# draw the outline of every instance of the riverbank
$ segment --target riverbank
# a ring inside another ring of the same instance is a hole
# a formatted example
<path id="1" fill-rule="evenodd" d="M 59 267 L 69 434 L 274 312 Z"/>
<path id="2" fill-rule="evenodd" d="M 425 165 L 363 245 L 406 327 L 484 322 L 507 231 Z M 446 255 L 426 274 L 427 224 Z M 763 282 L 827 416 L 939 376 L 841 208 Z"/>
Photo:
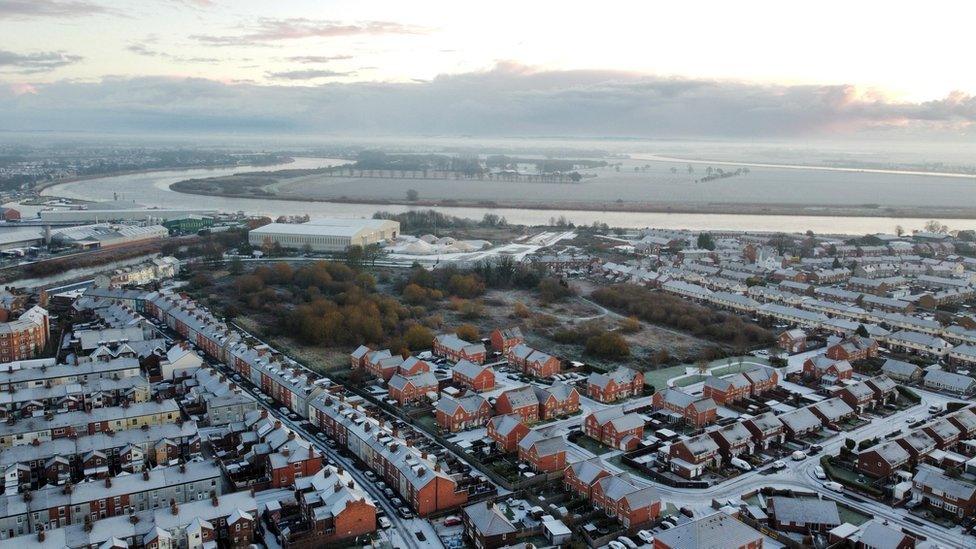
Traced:
<path id="1" fill-rule="evenodd" d="M 243 164 L 236 163 L 218 164 L 207 166 L 192 166 L 160 168 L 121 171 L 72 177 L 36 184 L 33 189 L 39 196 L 44 190 L 54 186 L 91 180 L 101 179 L 109 177 L 115 177 L 152 174 L 176 170 L 202 169 L 203 170 L 254 167 L 285 165 L 295 162 L 294 157 L 283 157 L 275 161 Z"/>
<path id="2" fill-rule="evenodd" d="M 263 200 L 344 204 L 366 204 L 380 206 L 398 206 L 428 208 L 510 209 L 521 210 L 572 211 L 671 214 L 702 214 L 778 216 L 900 218 L 921 219 L 967 220 L 976 219 L 976 207 L 943 208 L 931 207 L 900 207 L 867 205 L 856 207 L 825 204 L 696 203 L 635 201 L 568 201 L 552 202 L 513 200 L 475 200 L 445 199 L 441 200 L 421 199 L 414 201 L 391 199 L 334 197 L 326 198 L 292 194 L 280 196 L 266 191 L 259 197 Z M 178 193 L 227 198 L 254 199 L 253 189 L 250 193 L 212 192 L 198 188 L 192 188 L 179 182 L 169 186 L 171 190 Z"/>

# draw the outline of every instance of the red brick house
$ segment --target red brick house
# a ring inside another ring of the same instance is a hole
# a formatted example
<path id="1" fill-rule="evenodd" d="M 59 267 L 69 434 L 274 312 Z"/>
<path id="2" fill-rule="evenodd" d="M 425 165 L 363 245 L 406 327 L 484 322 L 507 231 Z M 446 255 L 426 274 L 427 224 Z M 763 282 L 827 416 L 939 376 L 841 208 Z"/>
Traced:
<path id="1" fill-rule="evenodd" d="M 862 413 L 867 410 L 874 407 L 876 403 L 874 390 L 865 382 L 860 382 L 855 384 L 846 386 L 836 392 L 836 396 L 840 397 L 846 404 L 855 409 L 858 413 Z"/>
<path id="2" fill-rule="evenodd" d="M 534 390 L 532 386 L 525 386 L 520 388 L 508 390 L 499 395 L 496 400 L 495 409 L 497 414 L 516 414 L 520 416 L 525 423 L 533 423 L 539 421 L 539 403 Z"/>
<path id="3" fill-rule="evenodd" d="M 398 365 L 396 372 L 405 377 L 414 376 L 423 373 L 432 371 L 432 367 L 430 363 L 412 356 L 410 356 Z"/>
<path id="4" fill-rule="evenodd" d="M 583 422 L 585 434 L 605 445 L 616 449 L 629 450 L 635 449 L 643 436 L 644 420 L 639 414 L 625 413 L 622 406 L 618 406 L 597 411 L 587 416 Z"/>
<path id="5" fill-rule="evenodd" d="M 529 464 L 534 471 L 547 473 L 562 471 L 566 468 L 566 440 L 560 435 L 544 438 L 536 431 L 530 431 L 518 444 L 518 456 L 520 460 Z"/>
<path id="6" fill-rule="evenodd" d="M 699 428 L 714 422 L 717 415 L 717 408 L 715 403 L 712 399 L 693 396 L 676 389 L 668 389 L 655 393 L 653 397 L 653 407 L 657 410 L 661 410 L 671 414 L 673 418 L 680 418 L 692 425 Z"/>
<path id="7" fill-rule="evenodd" d="M 922 430 L 936 441 L 936 445 L 938 449 L 948 451 L 953 450 L 960 440 L 961 430 L 952 422 L 945 418 L 941 418 L 922 426 Z"/>
<path id="8" fill-rule="evenodd" d="M 752 388 L 752 384 L 744 374 L 740 373 L 722 377 L 710 376 L 705 380 L 703 390 L 703 396 L 711 399 L 717 403 L 723 405 L 736 402 L 747 398 L 751 396 Z"/>
<path id="9" fill-rule="evenodd" d="M 549 387 L 533 387 L 537 399 L 539 403 L 539 419 L 544 420 L 567 415 L 575 413 L 579 411 L 579 404 L 580 396 L 575 387 L 562 383 L 555 383 Z"/>
<path id="10" fill-rule="evenodd" d="M 459 361 L 463 359 L 478 364 L 483 364 L 487 356 L 487 352 L 484 345 L 480 343 L 470 343 L 459 338 L 453 334 L 442 334 L 435 337 L 433 343 L 433 351 L 435 355 L 444 357 L 453 362 Z"/>
<path id="11" fill-rule="evenodd" d="M 935 510 L 945 512 L 960 518 L 976 516 L 976 485 L 946 476 L 940 469 L 926 465 L 918 467 L 918 471 L 913 479 L 913 492 L 915 499 L 922 501 L 924 505 Z"/>
<path id="12" fill-rule="evenodd" d="M 587 386 L 587 394 L 589 398 L 605 403 L 613 402 L 618 400 L 641 395 L 643 391 L 644 381 L 644 373 L 627 368 L 621 367 L 607 373 L 594 373 L 589 376 Z"/>
<path id="13" fill-rule="evenodd" d="M 791 329 L 783 332 L 778 336 L 777 341 L 778 346 L 784 351 L 789 354 L 796 354 L 804 352 L 806 348 L 807 336 L 805 332 L 801 329 Z"/>
<path id="14" fill-rule="evenodd" d="M 530 430 L 526 424 L 522 421 L 522 417 L 517 414 L 509 414 L 507 415 L 498 415 L 490 419 L 487 426 L 487 434 L 496 444 L 499 448 L 508 453 L 515 452 L 517 449 L 519 441 L 527 435 Z"/>
<path id="15" fill-rule="evenodd" d="M 622 473 L 612 476 L 606 476 L 599 479 L 593 488 L 591 500 L 594 507 L 601 509 L 609 516 L 617 518 L 627 531 L 631 534 L 655 521 L 660 514 L 662 503 L 661 497 L 655 488 L 640 483 L 627 473 Z"/>
<path id="16" fill-rule="evenodd" d="M 893 475 L 895 471 L 910 465 L 911 456 L 900 444 L 894 441 L 889 441 L 869 448 L 860 452 L 857 457 L 856 470 L 874 478 L 887 478 Z"/>
<path id="17" fill-rule="evenodd" d="M 395 400 L 402 406 L 415 401 L 422 399 L 429 393 L 437 393 L 439 389 L 439 385 L 435 376 L 428 372 L 414 376 L 406 377 L 396 374 L 389 380 L 388 389 L 389 396 Z"/>
<path id="18" fill-rule="evenodd" d="M 764 450 L 769 448 L 771 444 L 782 444 L 785 440 L 785 431 L 783 423 L 779 420 L 775 414 L 771 412 L 767 412 L 746 420 L 743 423 L 750 432 L 757 447 Z"/>
<path id="19" fill-rule="evenodd" d="M 364 369 L 366 356 L 372 350 L 367 346 L 361 345 L 350 354 L 350 365 L 353 370 Z"/>
<path id="20" fill-rule="evenodd" d="M 435 411 L 437 423 L 442 430 L 450 432 L 455 432 L 483 426 L 491 419 L 492 408 L 486 399 L 476 394 L 469 394 L 458 399 L 444 397 L 438 400 Z"/>
<path id="21" fill-rule="evenodd" d="M 512 348 L 524 342 L 524 337 L 519 327 L 513 327 L 506 329 L 494 329 L 490 335 L 490 340 L 492 349 L 501 353 L 504 355 Z"/>
<path id="22" fill-rule="evenodd" d="M 774 389 L 778 385 L 779 379 L 779 375 L 776 369 L 765 367 L 759 367 L 742 373 L 751 385 L 751 392 L 752 396 L 757 397 L 762 395 L 770 390 Z"/>
<path id="23" fill-rule="evenodd" d="M 272 488 L 291 487 L 297 478 L 312 476 L 321 470 L 323 464 L 322 455 L 318 452 L 306 441 L 295 439 L 293 433 L 289 433 L 288 441 L 266 456 L 267 475 L 270 479 Z"/>
<path id="24" fill-rule="evenodd" d="M 490 501 L 482 501 L 464 508 L 463 513 L 464 533 L 468 546 L 480 549 L 497 549 L 515 544 L 518 538 L 519 531 L 496 504 Z"/>
<path id="25" fill-rule="evenodd" d="M 495 374 L 491 367 L 475 364 L 466 360 L 460 360 L 452 369 L 452 379 L 454 383 L 475 391 L 480 392 L 489 391 L 493 389 L 495 385 Z"/>
<path id="26" fill-rule="evenodd" d="M 603 465 L 603 460 L 597 456 L 588 460 L 580 461 L 574 463 L 568 466 L 564 471 L 563 482 L 567 490 L 575 493 L 587 499 L 591 499 L 593 488 L 600 479 L 612 475 Z"/>
<path id="27" fill-rule="evenodd" d="M 561 370 L 561 363 L 559 359 L 523 344 L 518 344 L 511 348 L 505 356 L 510 365 L 520 369 L 525 374 L 540 378 L 547 378 L 559 373 Z"/>
<path id="28" fill-rule="evenodd" d="M 832 360 L 854 362 L 878 356 L 878 343 L 872 339 L 855 335 L 832 344 L 828 345 L 825 355 Z"/>
<path id="29" fill-rule="evenodd" d="M 720 465 L 722 460 L 719 447 L 710 435 L 704 434 L 671 444 L 669 451 L 669 462 L 671 470 L 682 477 L 690 479 L 698 477 L 709 467 L 716 467 Z"/>
<path id="30" fill-rule="evenodd" d="M 852 379 L 853 373 L 853 369 L 848 361 L 831 359 L 825 355 L 819 355 L 806 359 L 803 365 L 803 372 L 805 377 L 814 380 L 820 380 L 826 376 L 832 382 Z"/>
<path id="31" fill-rule="evenodd" d="M 894 440 L 909 453 L 913 465 L 919 463 L 926 456 L 937 448 L 937 442 L 929 435 L 921 430 L 914 430 Z"/>
<path id="32" fill-rule="evenodd" d="M 976 434 L 976 412 L 971 406 L 960 410 L 945 417 L 956 426 L 960 430 L 962 438 L 967 439 L 973 438 Z"/>
<path id="33" fill-rule="evenodd" d="M 723 458 L 728 459 L 742 455 L 747 455 L 752 454 L 755 448 L 755 443 L 752 434 L 743 423 L 737 422 L 725 426 L 708 433 L 718 446 Z"/>

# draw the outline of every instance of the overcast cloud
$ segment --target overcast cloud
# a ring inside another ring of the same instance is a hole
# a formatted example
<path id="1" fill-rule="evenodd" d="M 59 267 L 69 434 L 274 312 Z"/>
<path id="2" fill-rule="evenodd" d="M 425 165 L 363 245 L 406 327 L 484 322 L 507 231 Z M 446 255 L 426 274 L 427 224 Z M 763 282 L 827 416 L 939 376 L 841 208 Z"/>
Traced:
<path id="1" fill-rule="evenodd" d="M 513 63 L 504 63 L 489 71 L 440 76 L 427 82 L 397 83 L 328 83 L 316 86 L 273 86 L 168 77 L 107 78 L 95 83 L 68 82 L 4 89 L 0 98 L 5 104 L 4 129 L 85 129 L 95 126 L 117 131 L 237 131 L 318 134 L 530 136 L 737 137 L 792 137 L 846 135 L 869 130 L 898 132 L 939 131 L 967 134 L 976 119 L 976 98 L 959 92 L 939 101 L 904 103 L 856 92 L 854 86 L 799 86 L 765 85 L 698 79 L 661 78 L 613 71 L 538 71 Z M 295 75 L 279 74 L 275 78 L 329 77 L 332 71 L 296 71 Z"/>

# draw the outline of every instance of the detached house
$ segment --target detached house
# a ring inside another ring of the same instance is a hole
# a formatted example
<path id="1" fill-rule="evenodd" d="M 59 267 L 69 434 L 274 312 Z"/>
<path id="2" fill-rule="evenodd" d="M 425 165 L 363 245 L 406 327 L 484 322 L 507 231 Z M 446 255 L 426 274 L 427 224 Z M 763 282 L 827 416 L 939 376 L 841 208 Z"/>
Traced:
<path id="1" fill-rule="evenodd" d="M 643 373 L 625 367 L 621 367 L 607 373 L 594 373 L 589 376 L 587 386 L 587 395 L 592 399 L 604 403 L 608 403 L 631 397 L 639 396 L 643 393 L 644 377 Z"/>
<path id="2" fill-rule="evenodd" d="M 730 459 L 744 454 L 748 455 L 753 453 L 755 447 L 755 443 L 752 434 L 746 426 L 740 422 L 736 422 L 707 433 L 716 443 L 724 459 Z"/>
<path id="3" fill-rule="evenodd" d="M 777 339 L 778 346 L 783 350 L 789 354 L 796 354 L 806 351 L 807 335 L 802 329 L 797 328 L 782 332 Z"/>
<path id="4" fill-rule="evenodd" d="M 476 364 L 466 360 L 460 360 L 452 369 L 452 380 L 459 385 L 478 392 L 483 392 L 492 390 L 495 385 L 495 374 L 491 367 Z"/>

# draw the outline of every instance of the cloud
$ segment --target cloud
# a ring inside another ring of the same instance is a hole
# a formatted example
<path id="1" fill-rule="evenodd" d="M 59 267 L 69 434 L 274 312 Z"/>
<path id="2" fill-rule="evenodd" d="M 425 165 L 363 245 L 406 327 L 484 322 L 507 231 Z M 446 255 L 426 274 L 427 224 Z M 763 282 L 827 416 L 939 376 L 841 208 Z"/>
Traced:
<path id="1" fill-rule="evenodd" d="M 158 77 L 106 78 L 99 82 L 60 82 L 34 85 L 38 93 L 0 96 L 0 126 L 6 129 L 40 128 L 68 130 L 98 127 L 120 131 L 154 131 L 288 133 L 348 135 L 423 135 L 717 138 L 834 137 L 881 131 L 894 135 L 962 135 L 976 126 L 976 97 L 958 92 L 943 99 L 917 103 L 892 101 L 880 94 L 844 85 L 762 85 L 743 82 L 672 78 L 608 71 L 542 71 L 509 62 L 487 71 L 438 76 L 426 82 L 365 82 L 294 85 L 300 81 L 327 75 L 277 75 L 289 85 L 262 85 L 244 82 L 222 83 L 214 80 Z"/>
<path id="2" fill-rule="evenodd" d="M 220 63 L 222 59 L 210 57 L 189 57 L 177 55 L 162 51 L 150 48 L 148 45 L 140 43 L 133 43 L 126 47 L 126 50 L 141 56 L 161 58 L 170 60 L 181 63 Z"/>
<path id="3" fill-rule="evenodd" d="M 390 21 L 364 21 L 351 23 L 331 20 L 315 20 L 303 18 L 275 19 L 263 18 L 255 25 L 245 29 L 245 33 L 238 35 L 192 35 L 190 38 L 202 43 L 214 46 L 259 46 L 281 41 L 309 38 L 327 38 L 364 35 L 405 34 L 424 34 L 430 31 L 423 28 Z"/>
<path id="4" fill-rule="evenodd" d="M 335 55 L 333 56 L 293 56 L 284 58 L 284 60 L 291 62 L 307 64 L 323 64 L 341 60 L 349 60 L 354 58 L 350 55 Z"/>
<path id="5" fill-rule="evenodd" d="M 21 54 L 0 49 L 0 69 L 10 69 L 23 74 L 46 72 L 81 61 L 83 57 L 66 53 L 62 51 L 52 52 L 42 52 Z"/>
<path id="6" fill-rule="evenodd" d="M 280 80 L 309 80 L 323 78 L 342 77 L 355 75 L 355 72 L 343 72 L 327 70 L 317 70 L 311 69 L 309 70 L 299 70 L 276 72 L 269 72 L 265 75 L 269 78 Z"/>
<path id="7" fill-rule="evenodd" d="M 0 0 L 0 19 L 21 19 L 45 17 L 59 18 L 64 17 L 78 17 L 111 12 L 112 11 L 100 5 L 83 0 Z"/>

